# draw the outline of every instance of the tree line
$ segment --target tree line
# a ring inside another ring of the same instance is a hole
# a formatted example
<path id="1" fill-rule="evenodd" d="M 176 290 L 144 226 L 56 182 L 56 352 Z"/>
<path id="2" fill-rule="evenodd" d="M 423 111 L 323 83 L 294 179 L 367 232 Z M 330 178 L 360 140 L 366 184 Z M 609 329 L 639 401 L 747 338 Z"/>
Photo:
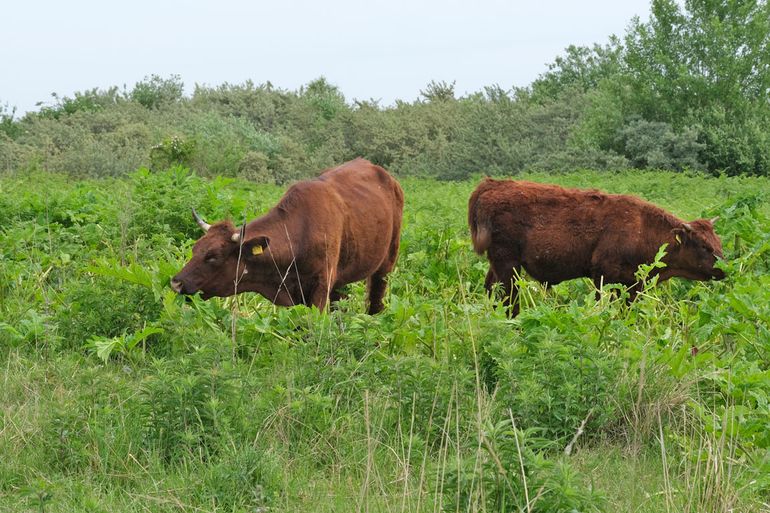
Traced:
<path id="1" fill-rule="evenodd" d="M 507 89 L 496 85 L 459 97 L 452 82 L 430 82 L 415 101 L 400 101 L 385 107 L 375 100 L 347 100 L 337 87 L 322 77 L 294 91 L 252 82 L 196 87 L 187 97 L 180 77 L 149 76 L 130 88 L 91 89 L 69 97 L 53 94 L 52 101 L 18 119 L 10 106 L 0 107 L 0 170 L 42 169 L 82 176 L 116 176 L 140 167 L 159 169 L 175 165 L 189 166 L 202 175 L 240 176 L 254 180 L 281 183 L 312 175 L 322 168 L 362 155 L 398 174 L 458 179 L 481 173 L 512 175 L 524 170 L 567 171 L 581 168 L 697 170 L 717 174 L 770 175 L 770 3 L 762 0 L 653 0 L 649 20 L 632 19 L 624 35 L 591 47 L 569 46 L 530 86 Z"/>

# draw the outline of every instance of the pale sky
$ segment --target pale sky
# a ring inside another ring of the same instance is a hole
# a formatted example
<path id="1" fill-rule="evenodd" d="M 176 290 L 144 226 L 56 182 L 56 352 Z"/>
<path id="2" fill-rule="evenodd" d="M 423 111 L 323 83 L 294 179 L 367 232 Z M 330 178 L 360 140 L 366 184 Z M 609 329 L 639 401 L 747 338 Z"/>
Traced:
<path id="1" fill-rule="evenodd" d="M 495 84 L 505 88 L 528 85 L 569 45 L 605 44 L 611 34 L 623 35 L 634 14 L 645 20 L 649 17 L 649 0 L 549 0 L 521 1 L 479 0 L 460 2 L 452 0 L 404 1 L 307 0 L 259 1 L 235 0 L 132 0 L 121 2 L 89 0 L 23 1 L 3 0 L 0 4 L 0 103 L 18 107 L 17 115 L 36 108 L 36 101 L 51 102 L 51 92 L 70 97 L 75 91 L 126 85 L 130 90 L 136 82 L 154 73 L 165 78 L 178 73 L 190 94 L 195 83 L 213 86 L 226 82 L 241 83 L 250 78 L 257 84 L 270 81 L 277 87 L 292 90 L 321 76 L 339 87 L 348 100 L 374 98 L 389 106 L 396 99 L 413 101 L 431 80 L 456 81 L 456 92 L 461 95 Z"/>

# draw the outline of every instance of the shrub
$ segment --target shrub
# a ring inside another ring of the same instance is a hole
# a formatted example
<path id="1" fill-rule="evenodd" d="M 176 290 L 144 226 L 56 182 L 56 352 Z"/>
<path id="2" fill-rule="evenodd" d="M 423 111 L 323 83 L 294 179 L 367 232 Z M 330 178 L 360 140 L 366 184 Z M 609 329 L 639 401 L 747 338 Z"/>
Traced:
<path id="1" fill-rule="evenodd" d="M 517 319 L 520 329 L 511 331 L 507 325 L 488 327 L 483 342 L 487 372 L 487 382 L 496 385 L 500 408 L 512 411 L 518 425 L 525 429 L 537 427 L 546 438 L 566 444 L 585 420 L 586 439 L 596 435 L 616 420 L 618 415 L 616 397 L 623 394 L 618 388 L 622 368 L 619 359 L 609 350 L 625 330 L 623 323 L 610 319 L 598 312 L 592 312 L 572 302 L 567 310 L 541 305 L 523 310 Z M 612 334 L 606 339 L 604 333 Z"/>
<path id="2" fill-rule="evenodd" d="M 244 157 L 249 152 L 260 152 L 269 157 L 280 151 L 280 144 L 276 137 L 269 133 L 257 130 L 254 125 L 244 118 L 232 116 L 226 117 L 211 113 L 194 115 L 183 128 L 195 142 L 195 146 L 191 149 L 189 157 L 189 166 L 202 174 L 228 176 L 235 176 Z"/>
<path id="3" fill-rule="evenodd" d="M 117 280 L 100 277 L 92 278 L 84 277 L 77 281 L 69 282 L 55 315 L 58 333 L 66 347 L 75 348 L 82 348 L 87 341 L 96 335 L 109 338 L 121 335 L 125 332 L 132 332 L 141 330 L 147 322 L 158 319 L 162 307 L 155 299 L 151 290 Z"/>
<path id="4" fill-rule="evenodd" d="M 153 170 L 161 171 L 173 166 L 184 166 L 189 167 L 196 147 L 196 139 L 188 139 L 175 135 L 173 136 L 164 138 L 161 142 L 153 146 L 150 151 L 151 166 Z"/>
<path id="5" fill-rule="evenodd" d="M 311 82 L 301 90 L 300 95 L 319 114 L 322 119 L 329 121 L 333 119 L 341 112 L 345 111 L 347 108 L 344 97 L 337 86 L 331 84 L 324 78 L 322 77 Z"/>
<path id="6" fill-rule="evenodd" d="M 17 143 L 9 137 L 6 133 L 0 132 L 0 171 L 7 172 L 19 170 L 28 165 L 32 160 L 32 150 Z"/>
<path id="7" fill-rule="evenodd" d="M 130 99 L 140 104 L 149 109 L 158 108 L 162 106 L 180 101 L 183 95 L 184 85 L 179 75 L 171 75 L 169 78 L 165 79 L 157 75 L 152 75 L 135 84 L 134 88 L 129 95 Z"/>
<path id="8" fill-rule="evenodd" d="M 770 174 L 770 136 L 767 129 L 770 118 L 770 113 L 763 113 L 761 108 L 748 109 L 753 114 L 745 116 L 747 119 L 735 119 L 736 116 L 718 107 L 714 107 L 704 114 L 704 127 L 702 137 L 704 145 L 703 156 L 708 167 L 714 174 L 725 170 L 729 175 L 748 174 L 761 176 Z"/>
<path id="9" fill-rule="evenodd" d="M 274 180 L 268 166 L 269 160 L 268 156 L 261 152 L 255 151 L 249 151 L 242 158 L 238 165 L 238 175 L 244 179 L 259 183 L 268 183 Z"/>
<path id="10" fill-rule="evenodd" d="M 624 148 L 625 155 L 636 168 L 681 170 L 686 169 L 704 169 L 699 160 L 699 155 L 706 146 L 698 142 L 699 130 L 693 127 L 686 127 L 676 134 L 668 123 L 647 121 L 643 119 L 634 119 L 627 124 L 618 132 L 619 145 Z"/>
<path id="11" fill-rule="evenodd" d="M 15 119 L 16 107 L 10 108 L 7 103 L 5 104 L 0 104 L 0 133 L 2 133 L 9 138 L 13 139 L 21 133 L 21 128 L 19 124 Z"/>
<path id="12" fill-rule="evenodd" d="M 176 463 L 182 461 L 209 461 L 235 440 L 240 440 L 240 434 L 244 428 L 241 384 L 231 365 L 220 362 L 215 349 L 199 350 L 188 357 L 183 357 L 172 366 L 160 361 L 154 365 L 152 373 L 142 384 L 139 403 L 149 449 L 158 452 L 166 463 Z M 215 347 L 222 340 L 212 336 L 207 342 Z"/>
<path id="13" fill-rule="evenodd" d="M 101 90 L 95 88 L 81 92 L 75 92 L 73 98 L 67 97 L 61 97 L 56 93 L 51 93 L 56 103 L 52 106 L 41 107 L 40 116 L 56 119 L 77 113 L 90 112 L 94 112 L 110 108 L 124 100 L 118 92 L 118 88 L 114 86 L 105 90 Z"/>
<path id="14" fill-rule="evenodd" d="M 271 506 L 281 491 L 281 468 L 273 456 L 268 452 L 252 445 L 240 445 L 236 447 L 229 447 L 204 469 L 202 486 L 197 487 L 196 494 L 200 503 L 225 511 L 265 511 Z"/>
<path id="15" fill-rule="evenodd" d="M 569 464 L 550 453 L 554 445 L 546 439 L 539 437 L 537 429 L 517 429 L 512 420 L 506 419 L 494 425 L 486 425 L 483 434 L 483 452 L 480 469 L 476 455 L 461 461 L 459 468 L 450 468 L 443 488 L 451 511 L 477 511 L 551 513 L 594 512 L 604 511 L 605 501 L 603 497 L 585 486 L 577 473 Z"/>
<path id="16" fill-rule="evenodd" d="M 191 208 L 195 208 L 203 215 L 212 219 L 220 219 L 224 217 L 223 207 L 218 200 L 218 195 L 227 182 L 222 180 L 207 183 L 192 173 L 186 168 L 174 167 L 162 172 L 152 172 L 146 169 L 137 170 L 131 177 L 131 215 L 128 227 L 129 236 L 132 241 L 142 237 L 148 240 L 159 237 L 170 237 L 179 242 L 189 239 L 198 239 L 201 232 L 191 215 Z"/>

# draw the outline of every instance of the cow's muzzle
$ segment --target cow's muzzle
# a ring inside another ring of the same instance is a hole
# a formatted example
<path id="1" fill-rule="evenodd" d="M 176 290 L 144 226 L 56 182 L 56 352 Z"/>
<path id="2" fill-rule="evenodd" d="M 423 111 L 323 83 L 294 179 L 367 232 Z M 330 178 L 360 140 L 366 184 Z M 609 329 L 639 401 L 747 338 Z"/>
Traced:
<path id="1" fill-rule="evenodd" d="M 714 268 L 712 272 L 712 279 L 717 280 L 721 280 L 725 278 L 726 276 L 725 272 L 721 269 L 717 268 Z"/>
<path id="2" fill-rule="evenodd" d="M 184 286 L 183 282 L 175 278 L 173 278 L 170 283 L 170 286 L 176 293 L 181 294 L 185 294 L 184 290 Z"/>

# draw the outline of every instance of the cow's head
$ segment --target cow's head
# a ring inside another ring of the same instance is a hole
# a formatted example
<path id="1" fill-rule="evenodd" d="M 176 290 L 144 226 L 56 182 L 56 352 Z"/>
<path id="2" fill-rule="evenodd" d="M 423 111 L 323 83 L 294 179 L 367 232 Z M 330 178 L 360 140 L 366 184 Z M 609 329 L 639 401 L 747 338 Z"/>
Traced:
<path id="1" fill-rule="evenodd" d="M 245 240 L 243 231 L 236 229 L 230 220 L 211 225 L 202 220 L 193 208 L 194 217 L 205 233 L 194 245 L 191 259 L 171 281 L 171 286 L 177 293 L 189 295 L 199 292 L 204 300 L 214 296 L 225 297 L 235 294 L 237 280 L 239 283 L 239 292 L 247 290 L 249 267 L 265 259 L 270 240 L 265 236 L 255 237 Z"/>
<path id="2" fill-rule="evenodd" d="M 719 280 L 725 277 L 724 271 L 713 266 L 717 260 L 723 258 L 722 244 L 713 227 L 718 218 L 709 219 L 700 219 L 682 224 L 672 230 L 676 240 L 678 249 L 677 254 L 677 260 L 678 266 L 686 278 L 701 280 L 715 279 Z"/>

